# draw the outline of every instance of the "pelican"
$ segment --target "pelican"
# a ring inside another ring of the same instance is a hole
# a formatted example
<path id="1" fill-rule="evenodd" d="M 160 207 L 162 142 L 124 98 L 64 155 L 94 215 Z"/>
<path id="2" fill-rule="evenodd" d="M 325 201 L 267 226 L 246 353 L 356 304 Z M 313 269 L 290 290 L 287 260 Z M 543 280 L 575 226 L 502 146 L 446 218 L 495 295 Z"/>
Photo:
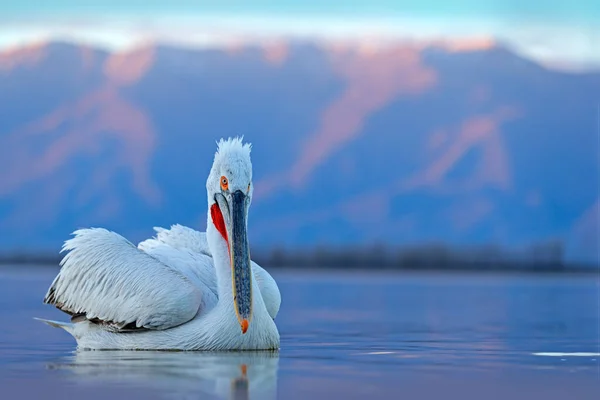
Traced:
<path id="1" fill-rule="evenodd" d="M 61 261 L 61 268 L 44 298 L 44 303 L 51 304 L 72 317 L 70 323 L 42 320 L 52 326 L 65 329 L 76 339 L 79 349 L 144 350 L 274 350 L 279 348 L 280 338 L 274 320 L 279 310 L 281 298 L 277 284 L 270 274 L 250 260 L 247 232 L 247 216 L 253 193 L 251 158 L 251 146 L 240 138 L 220 140 L 206 184 L 208 199 L 207 232 L 203 233 L 176 224 L 169 229 L 157 228 L 155 237 L 141 242 L 137 247 L 118 234 L 101 228 L 84 229 L 73 232 L 74 237 L 65 242 L 62 251 L 67 253 Z"/>

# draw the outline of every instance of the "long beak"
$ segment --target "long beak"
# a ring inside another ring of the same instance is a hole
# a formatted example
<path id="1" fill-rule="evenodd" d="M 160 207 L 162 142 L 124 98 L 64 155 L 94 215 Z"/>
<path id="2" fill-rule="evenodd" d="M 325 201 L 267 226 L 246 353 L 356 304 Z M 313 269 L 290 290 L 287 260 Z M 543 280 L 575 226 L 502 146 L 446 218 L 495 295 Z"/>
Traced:
<path id="1" fill-rule="evenodd" d="M 252 315 L 252 274 L 250 264 L 249 244 L 247 234 L 247 223 L 246 219 L 247 201 L 246 195 L 239 190 L 231 194 L 228 203 L 228 213 L 224 213 L 224 217 L 228 235 L 228 241 L 232 274 L 232 286 L 233 290 L 234 306 L 241 329 L 243 334 L 247 332 Z M 218 196 L 217 200 L 222 208 L 226 204 L 222 204 L 226 198 Z"/>

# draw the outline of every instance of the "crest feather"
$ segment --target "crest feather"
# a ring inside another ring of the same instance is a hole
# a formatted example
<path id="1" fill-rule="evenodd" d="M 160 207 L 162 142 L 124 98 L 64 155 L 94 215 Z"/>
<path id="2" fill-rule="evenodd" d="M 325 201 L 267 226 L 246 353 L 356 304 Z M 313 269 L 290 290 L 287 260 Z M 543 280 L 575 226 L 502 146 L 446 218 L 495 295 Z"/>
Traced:
<path id="1" fill-rule="evenodd" d="M 250 160 L 250 154 L 252 145 L 249 143 L 243 143 L 243 136 L 241 137 L 237 137 L 225 139 L 221 138 L 217 144 L 218 148 L 215 156 L 215 160 L 225 158 L 232 158 L 232 156 L 237 156 L 244 159 Z"/>

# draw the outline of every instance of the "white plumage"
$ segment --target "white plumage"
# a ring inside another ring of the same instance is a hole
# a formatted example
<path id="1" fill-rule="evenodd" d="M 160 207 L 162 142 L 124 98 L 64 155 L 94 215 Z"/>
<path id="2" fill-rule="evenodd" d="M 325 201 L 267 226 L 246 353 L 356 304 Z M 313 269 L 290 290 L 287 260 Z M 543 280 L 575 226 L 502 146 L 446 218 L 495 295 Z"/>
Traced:
<path id="1" fill-rule="evenodd" d="M 103 229 L 76 230 L 74 238 L 67 241 L 62 249 L 70 252 L 61 261 L 62 268 L 48 292 L 44 301 L 57 305 L 61 310 L 76 315 L 85 313 L 88 320 L 97 319 L 111 324 L 112 328 L 117 329 L 134 322 L 136 328 L 167 329 L 184 323 L 192 319 L 200 309 L 204 296 L 209 299 L 216 296 L 200 279 L 194 279 L 194 270 L 186 266 L 186 253 L 171 250 L 172 256 L 170 266 L 138 249 L 121 236 Z"/>
<path id="2" fill-rule="evenodd" d="M 45 321 L 54 326 L 62 327 L 75 337 L 80 348 L 99 349 L 259 350 L 279 348 L 279 336 L 274 320 L 279 310 L 281 299 L 276 282 L 266 271 L 249 259 L 246 231 L 246 217 L 252 194 L 251 180 L 250 147 L 237 139 L 221 140 L 207 184 L 209 203 L 207 232 L 203 233 L 176 224 L 170 229 L 156 228 L 156 237 L 142 242 L 136 247 L 120 235 L 100 228 L 77 230 L 72 239 L 66 241 L 63 250 L 68 252 L 61 262 L 61 269 L 43 300 L 72 315 L 71 323 Z"/>
<path id="3" fill-rule="evenodd" d="M 177 224 L 168 229 L 155 227 L 156 237 L 144 241 L 138 244 L 138 248 L 164 262 L 178 257 L 184 257 L 184 253 L 189 257 L 201 257 L 204 261 L 182 263 L 182 267 L 186 269 L 185 265 L 196 265 L 201 266 L 193 268 L 194 274 L 199 274 L 201 281 L 217 295 L 216 276 L 211 260 L 207 262 L 202 256 L 212 257 L 205 233 L 197 231 L 188 227 Z M 252 270 L 259 287 L 268 312 L 274 320 L 280 308 L 281 299 L 277 284 L 270 274 L 256 263 L 251 260 Z M 177 249 L 181 252 L 178 256 L 174 254 L 173 249 Z"/>

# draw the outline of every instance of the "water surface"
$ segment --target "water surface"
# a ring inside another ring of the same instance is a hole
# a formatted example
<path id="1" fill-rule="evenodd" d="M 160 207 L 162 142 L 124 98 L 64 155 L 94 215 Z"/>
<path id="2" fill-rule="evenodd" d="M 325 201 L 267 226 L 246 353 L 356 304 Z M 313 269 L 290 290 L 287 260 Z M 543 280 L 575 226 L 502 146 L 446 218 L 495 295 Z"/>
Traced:
<path id="1" fill-rule="evenodd" d="M 286 398 L 436 398 L 459 395 L 465 398 L 596 398 L 600 394 L 599 297 L 598 275 L 476 275 L 410 274 L 404 273 L 274 272 L 284 298 L 277 321 L 282 339 L 280 352 L 235 353 L 163 352 L 76 352 L 74 340 L 66 333 L 32 320 L 34 316 L 52 319 L 65 319 L 63 313 L 40 303 L 57 270 L 51 267 L 0 267 L 0 391 L 24 398 L 132 398 Z"/>

